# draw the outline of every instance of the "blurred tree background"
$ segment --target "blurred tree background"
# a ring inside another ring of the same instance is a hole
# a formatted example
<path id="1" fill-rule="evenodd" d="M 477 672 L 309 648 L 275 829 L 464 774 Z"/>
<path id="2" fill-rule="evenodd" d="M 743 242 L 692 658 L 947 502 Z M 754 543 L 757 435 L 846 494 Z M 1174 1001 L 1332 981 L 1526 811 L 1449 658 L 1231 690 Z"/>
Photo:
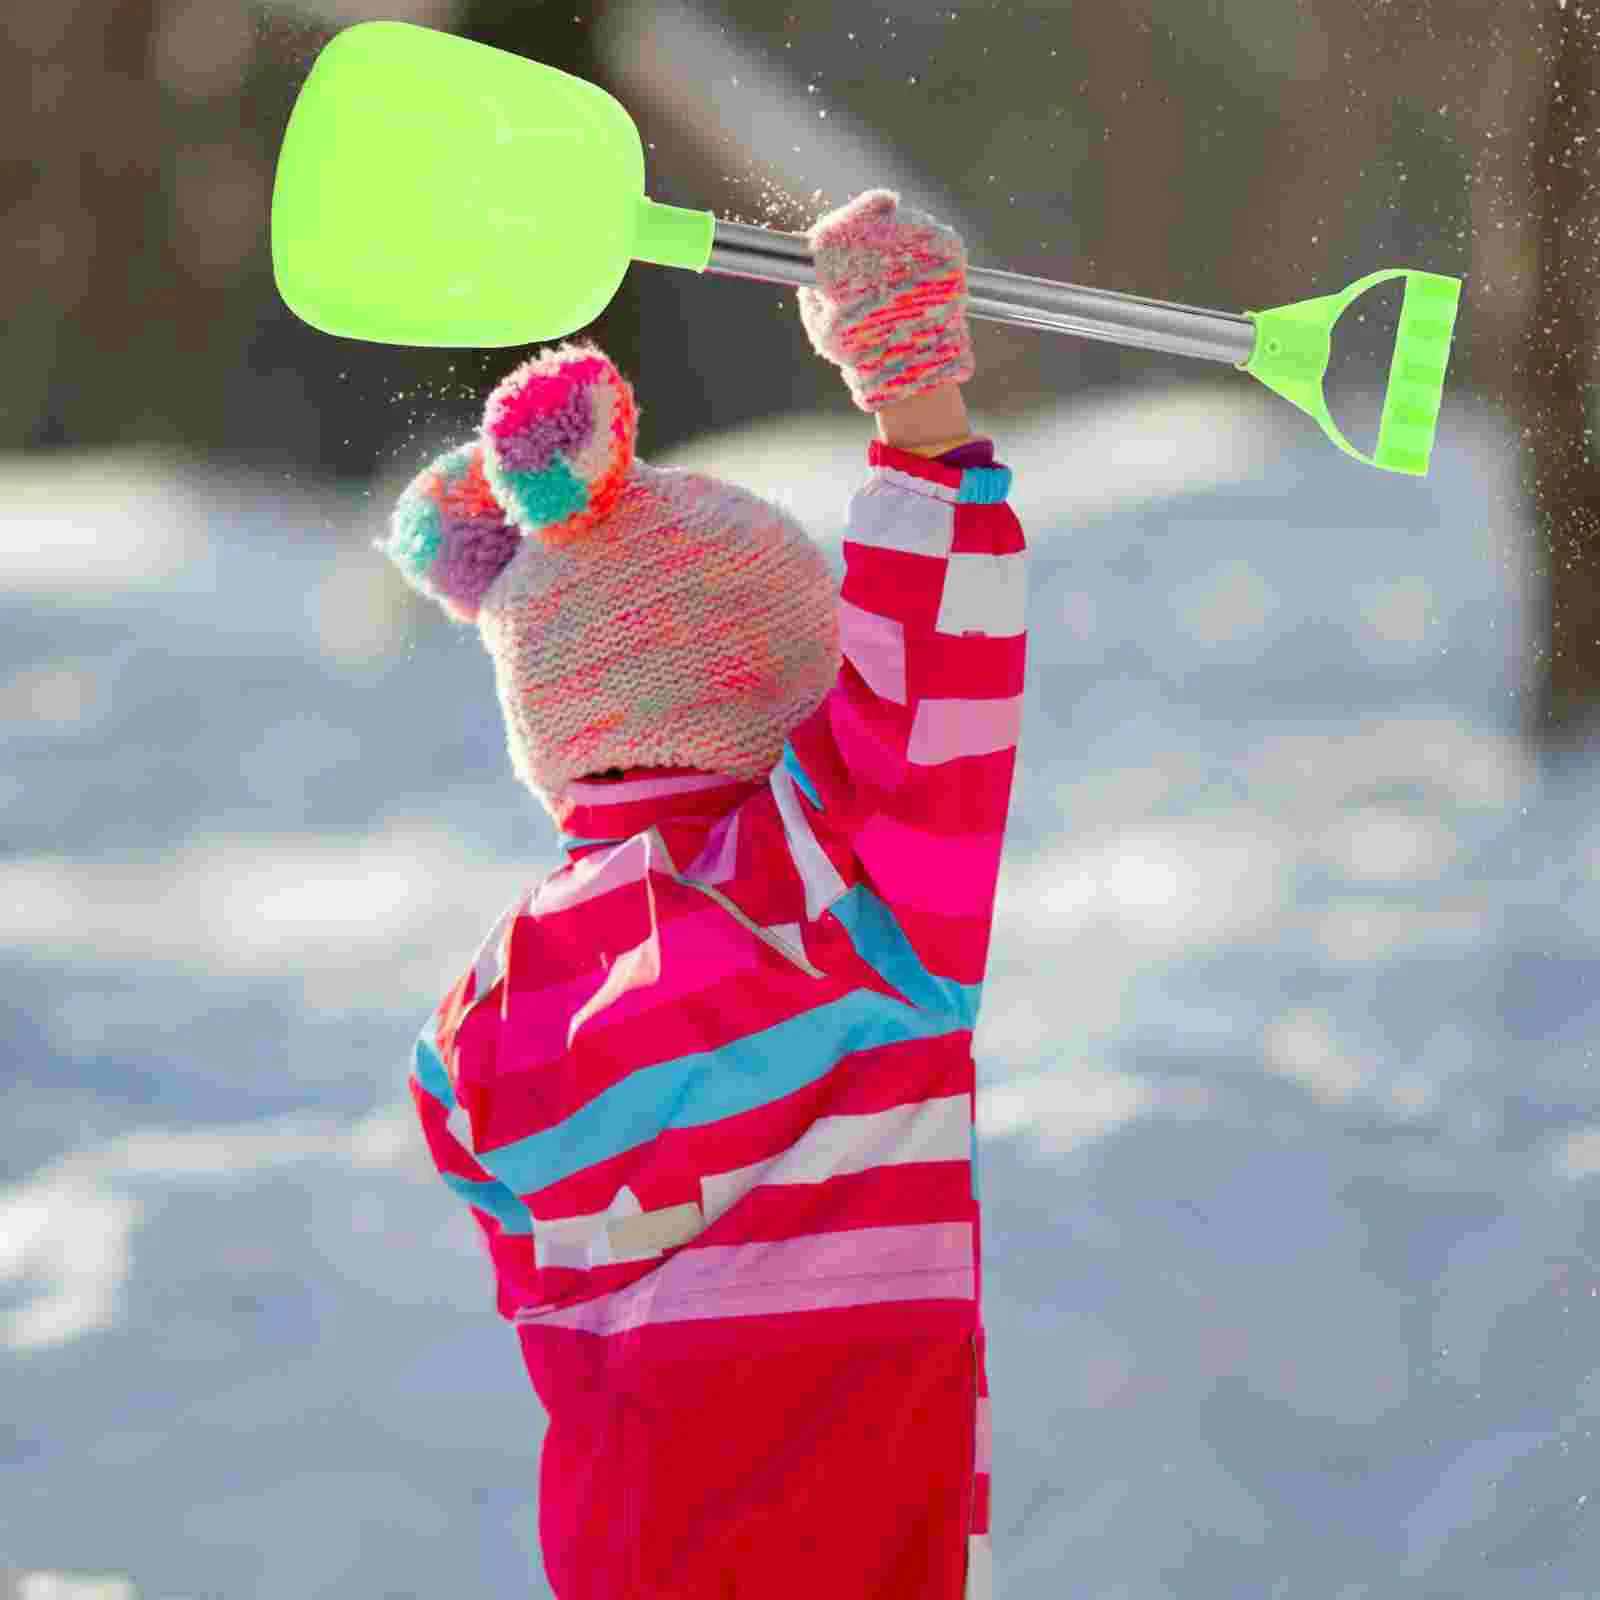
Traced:
<path id="1" fill-rule="evenodd" d="M 1552 749 L 1588 737 L 1600 708 L 1600 546 L 1592 456 L 1594 332 L 1596 13 L 1579 0 L 1142 0 L 1043 6 L 902 0 L 886 7 L 728 0 L 692 16 L 767 66 L 807 115 L 806 90 L 960 201 L 974 262 L 1216 308 L 1260 308 L 1330 290 L 1379 265 L 1417 265 L 1466 278 L 1447 393 L 1470 386 L 1508 408 L 1523 433 L 1522 489 L 1542 537 L 1545 613 L 1523 700 L 1527 735 Z M 733 90 L 669 62 L 648 36 L 688 13 L 614 0 L 318 0 L 260 8 L 236 0 L 29 0 L 0 16 L 0 101 L 8 264 L 0 354 L 0 448 L 13 452 L 147 442 L 348 481 L 415 464 L 441 427 L 468 432 L 487 387 L 523 353 L 389 349 L 331 339 L 297 323 L 271 283 L 267 222 L 275 149 L 295 93 L 319 46 L 339 28 L 375 15 L 444 27 L 555 64 L 614 92 L 640 122 L 652 196 L 794 230 L 878 177 L 785 168 L 790 152 L 748 144 Z M 587 331 L 641 384 L 641 454 L 766 413 L 850 406 L 835 373 L 808 353 L 790 294 L 642 268 Z M 984 324 L 972 403 L 990 422 L 1072 390 L 1213 376 L 1197 364 Z M 1336 345 L 1336 364 L 1362 359 L 1381 383 L 1398 293 L 1385 326 Z M 783 214 L 759 215 L 761 185 L 787 198 Z"/>

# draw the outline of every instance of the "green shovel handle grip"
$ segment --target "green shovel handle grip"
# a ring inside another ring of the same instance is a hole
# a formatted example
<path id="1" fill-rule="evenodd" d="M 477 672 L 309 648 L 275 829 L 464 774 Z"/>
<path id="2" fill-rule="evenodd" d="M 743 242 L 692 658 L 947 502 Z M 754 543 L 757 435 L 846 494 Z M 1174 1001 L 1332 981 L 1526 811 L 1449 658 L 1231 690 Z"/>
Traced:
<path id="1" fill-rule="evenodd" d="M 1461 279 L 1414 269 L 1381 269 L 1358 280 L 1343 291 L 1264 311 L 1243 313 L 1257 325 L 1256 349 L 1239 367 L 1313 417 L 1327 435 L 1345 454 L 1377 468 L 1420 476 L 1427 475 L 1461 291 Z M 1355 298 L 1377 284 L 1397 277 L 1407 279 L 1374 456 L 1363 455 L 1346 440 L 1328 412 L 1323 383 L 1330 358 L 1332 326 Z"/>

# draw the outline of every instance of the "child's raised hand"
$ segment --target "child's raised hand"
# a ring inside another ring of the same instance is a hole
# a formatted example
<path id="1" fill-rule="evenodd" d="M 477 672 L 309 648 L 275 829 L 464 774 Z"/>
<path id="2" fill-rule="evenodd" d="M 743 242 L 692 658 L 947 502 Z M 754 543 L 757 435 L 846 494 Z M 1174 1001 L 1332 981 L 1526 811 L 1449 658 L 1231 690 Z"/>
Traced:
<path id="1" fill-rule="evenodd" d="M 900 208 L 897 193 L 874 188 L 818 219 L 807 232 L 818 276 L 817 286 L 798 290 L 802 321 L 816 353 L 840 368 L 858 409 L 872 413 L 945 384 L 966 382 L 976 370 L 967 318 L 966 251 L 959 233 L 922 212 Z"/>

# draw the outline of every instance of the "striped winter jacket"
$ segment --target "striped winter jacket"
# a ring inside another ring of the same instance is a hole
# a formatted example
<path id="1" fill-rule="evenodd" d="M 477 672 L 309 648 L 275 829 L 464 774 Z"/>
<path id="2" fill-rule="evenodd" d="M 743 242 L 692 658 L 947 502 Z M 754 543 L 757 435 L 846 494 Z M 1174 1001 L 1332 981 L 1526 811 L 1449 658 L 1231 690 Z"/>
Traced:
<path id="1" fill-rule="evenodd" d="M 695 774 L 586 784 L 562 840 L 569 860 L 508 910 L 418 1038 L 411 1088 L 435 1165 L 482 1226 L 498 1289 L 549 1422 L 542 1454 L 539 1531 L 546 1572 L 560 1600 L 956 1600 L 988 1594 L 989 1452 L 972 1052 L 1016 756 L 1025 663 L 1025 535 L 1007 500 L 1011 475 L 969 446 L 936 460 L 875 441 L 848 511 L 840 608 L 842 671 L 827 700 L 794 730 L 767 782 Z"/>

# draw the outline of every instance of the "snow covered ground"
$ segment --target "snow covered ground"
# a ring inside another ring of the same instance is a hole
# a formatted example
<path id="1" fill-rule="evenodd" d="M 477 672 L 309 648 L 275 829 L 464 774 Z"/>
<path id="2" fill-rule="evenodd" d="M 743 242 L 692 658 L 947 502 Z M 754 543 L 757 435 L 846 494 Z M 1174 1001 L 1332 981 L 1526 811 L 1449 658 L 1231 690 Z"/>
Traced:
<path id="1" fill-rule="evenodd" d="M 1600 850 L 1593 758 L 1541 771 L 1515 741 L 1531 532 L 1519 522 L 1506 421 L 1451 391 L 1428 481 L 1358 467 L 1291 408 L 1229 375 L 1219 383 L 1067 407 L 995 430 L 1033 550 L 1031 678 L 1011 843 L 977 1047 L 994 1443 L 996 1592 L 1006 1600 L 1362 1600 L 1593 1596 L 1600 1551 L 1592 1510 L 1600 1291 L 1594 1231 Z M 422 446 L 391 483 L 333 498 L 148 457 L 50 458 L 6 464 L 0 578 L 0 1568 L 127 1575 L 142 1600 L 544 1595 L 533 1510 L 542 1420 L 461 1205 L 432 1177 L 402 1089 L 414 1030 L 518 887 L 556 864 L 553 830 L 509 775 L 488 662 L 475 635 L 412 599 L 367 541 Z M 699 441 L 670 460 L 724 473 L 793 507 L 833 555 L 869 431 L 860 420 L 802 418 Z"/>

